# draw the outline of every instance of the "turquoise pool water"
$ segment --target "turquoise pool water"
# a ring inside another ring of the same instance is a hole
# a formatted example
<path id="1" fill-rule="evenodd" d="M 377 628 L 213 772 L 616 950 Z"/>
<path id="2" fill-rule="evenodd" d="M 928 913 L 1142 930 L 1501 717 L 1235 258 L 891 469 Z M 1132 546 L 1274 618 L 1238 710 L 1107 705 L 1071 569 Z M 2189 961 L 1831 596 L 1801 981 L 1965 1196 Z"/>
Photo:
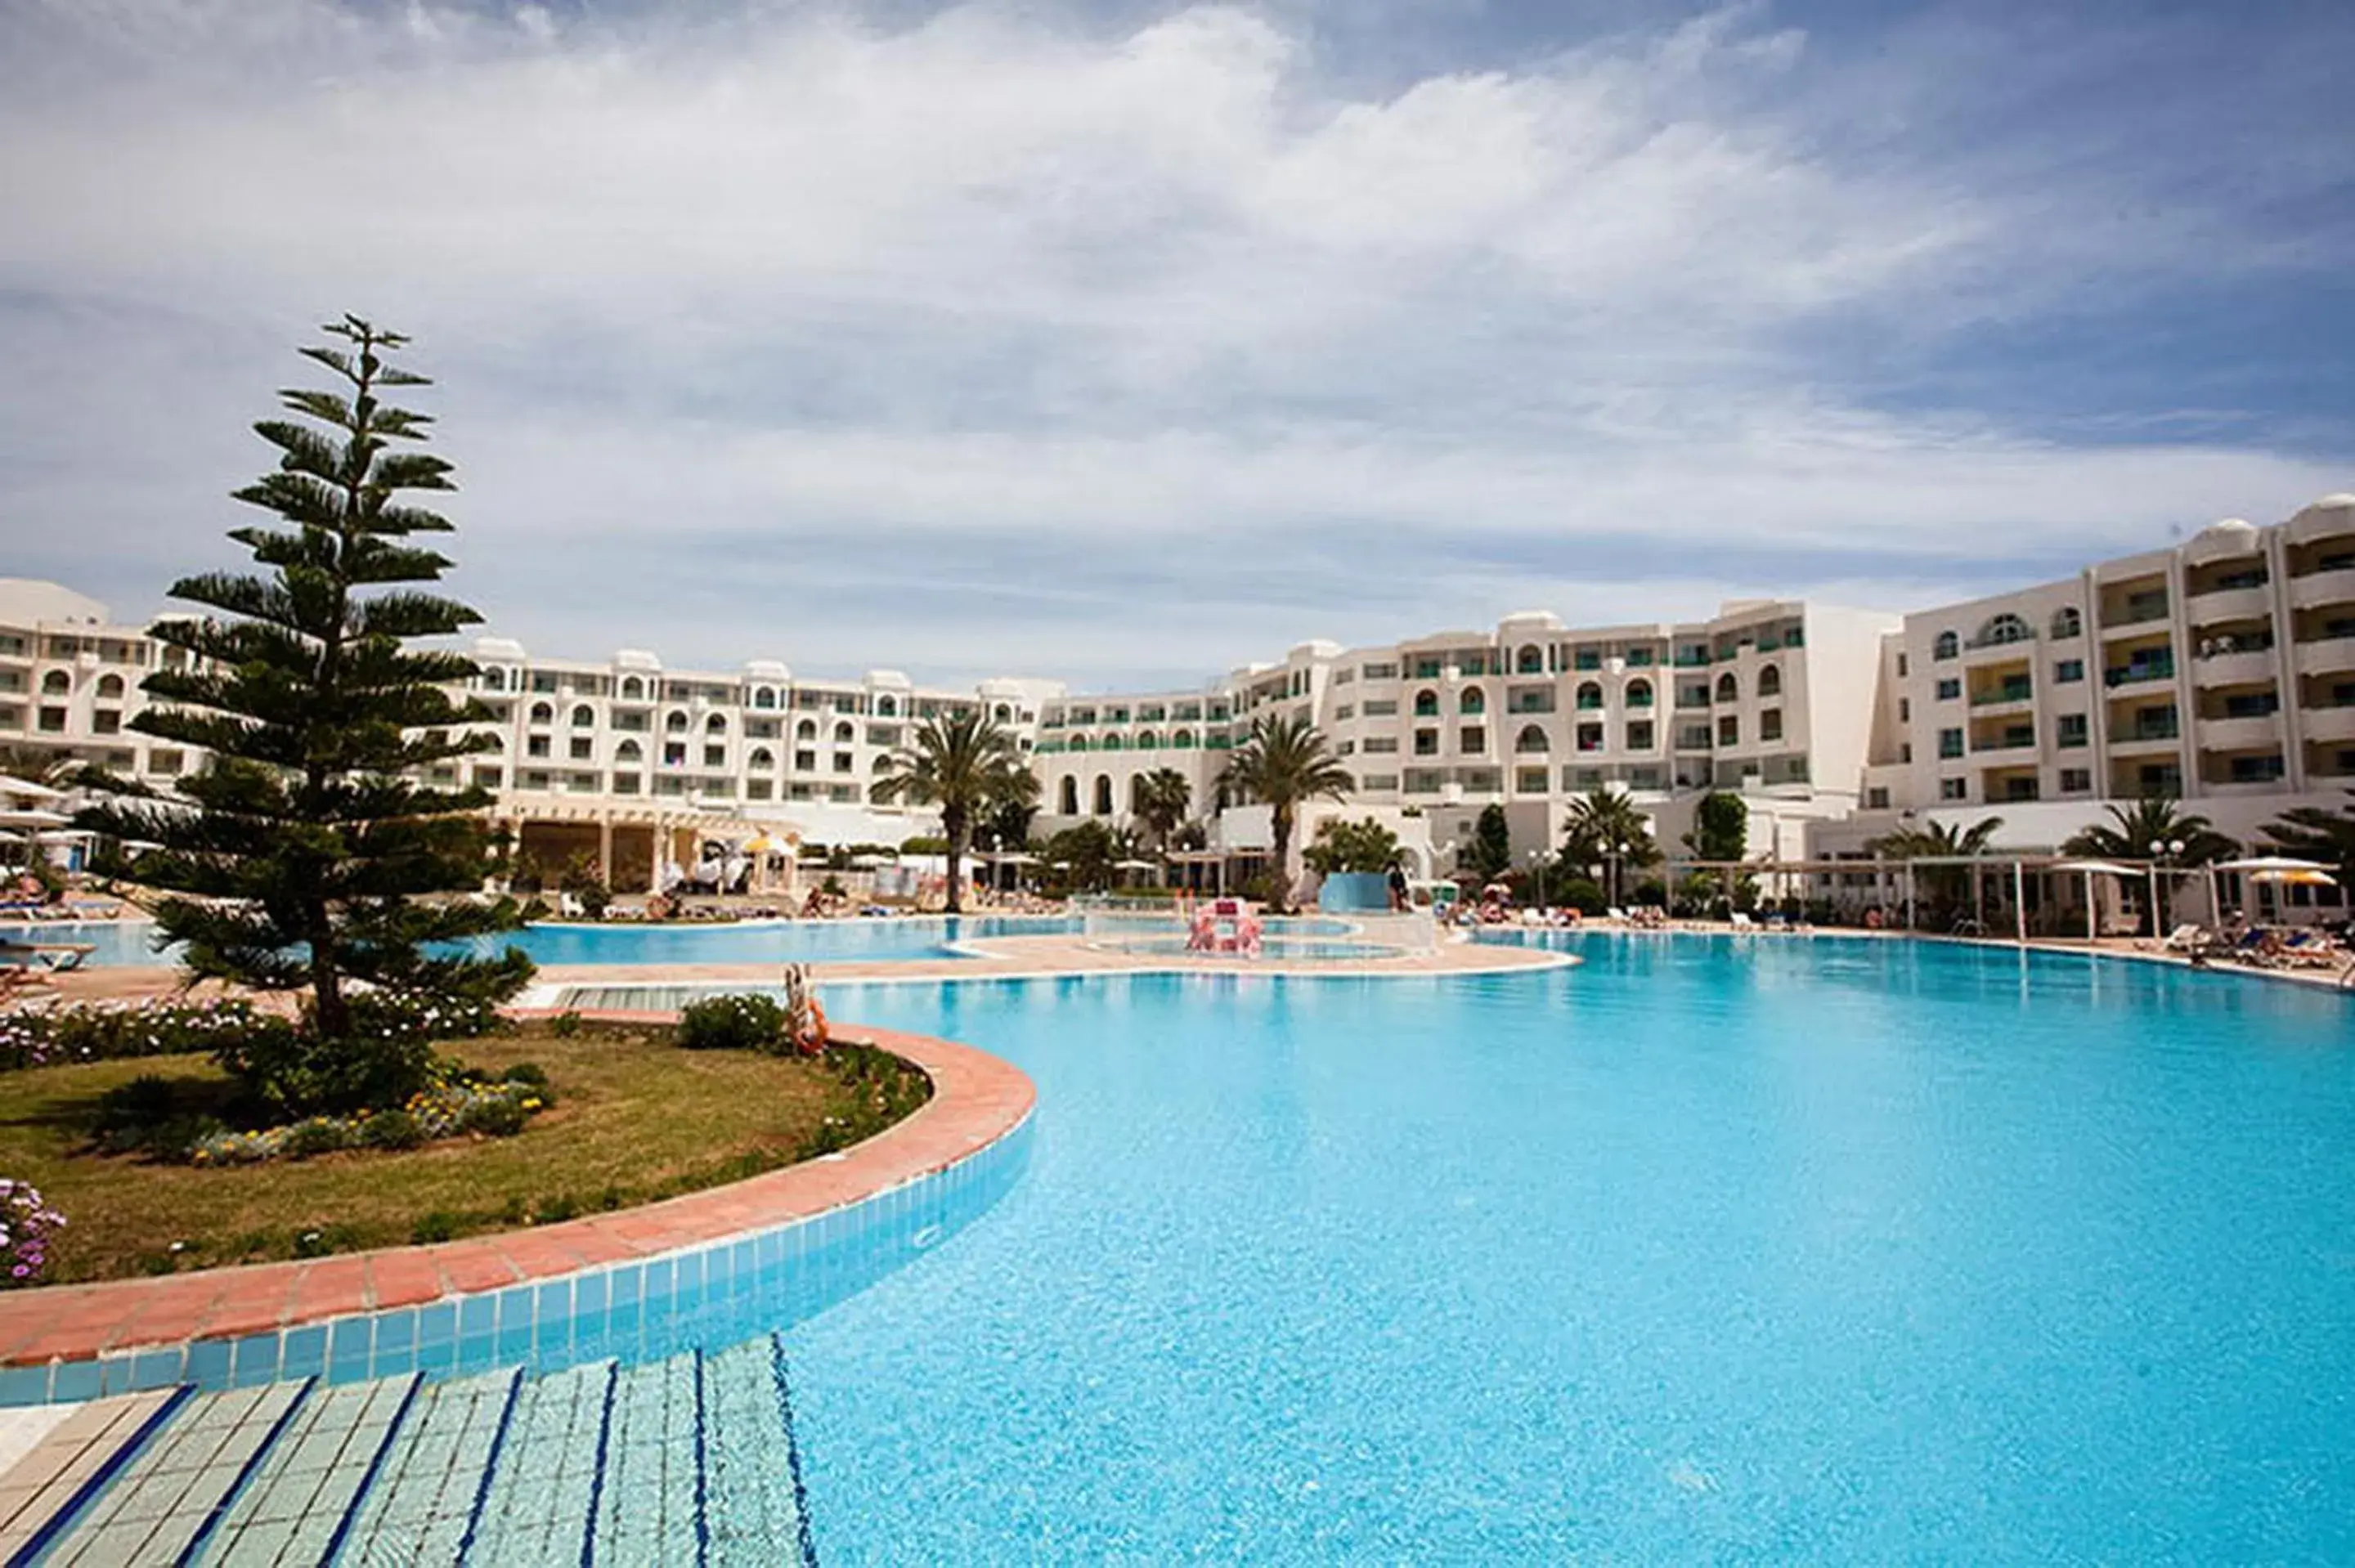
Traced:
<path id="1" fill-rule="evenodd" d="M 475 951 L 491 952 L 511 945 L 543 965 L 834 962 L 935 959 L 960 956 L 958 942 L 998 937 L 1080 934 L 1084 929 L 1116 932 L 1175 931 L 1180 928 L 1169 917 L 1116 916 L 971 916 L 957 917 L 748 921 L 698 925 L 547 923 L 466 944 Z M 149 965 L 172 961 L 155 950 L 152 923 L 131 921 L 0 926 L 0 941 L 90 942 L 96 949 L 86 961 L 95 966 Z M 1351 928 L 1346 921 L 1306 918 L 1270 921 L 1267 928 L 1298 935 L 1340 934 Z"/>
<path id="2" fill-rule="evenodd" d="M 1190 976 L 843 989 L 827 999 L 837 1014 L 965 1039 L 1018 1062 L 1041 1091 L 1029 1172 L 968 1231 L 787 1333 L 815 1546 L 824 1562 L 2215 1562 L 2355 1561 L 2355 1013 L 2339 995 L 2148 966 L 1917 943 L 1586 937 L 1580 969 L 1463 979 L 1305 980 Z"/>

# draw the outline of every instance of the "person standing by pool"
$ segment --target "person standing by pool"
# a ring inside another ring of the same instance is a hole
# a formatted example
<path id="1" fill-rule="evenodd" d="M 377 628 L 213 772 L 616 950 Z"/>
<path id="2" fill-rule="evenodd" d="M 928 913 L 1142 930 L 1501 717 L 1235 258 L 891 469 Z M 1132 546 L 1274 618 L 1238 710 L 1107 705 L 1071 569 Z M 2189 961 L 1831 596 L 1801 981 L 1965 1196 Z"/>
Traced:
<path id="1" fill-rule="evenodd" d="M 1388 887 L 1391 908 L 1393 913 L 1404 913 L 1409 906 L 1409 883 L 1401 865 L 1394 862 L 1388 871 Z"/>

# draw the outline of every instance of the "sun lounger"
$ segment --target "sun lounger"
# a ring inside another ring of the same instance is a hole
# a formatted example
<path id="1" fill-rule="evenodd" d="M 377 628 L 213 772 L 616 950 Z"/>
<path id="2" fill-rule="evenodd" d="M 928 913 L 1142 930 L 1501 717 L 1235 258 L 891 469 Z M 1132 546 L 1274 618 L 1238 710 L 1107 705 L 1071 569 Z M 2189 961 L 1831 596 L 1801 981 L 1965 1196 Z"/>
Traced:
<path id="1" fill-rule="evenodd" d="M 95 943 L 31 943 L 0 941 L 0 967 L 56 974 L 78 969 L 95 948 Z"/>
<path id="2" fill-rule="evenodd" d="M 1748 915 L 1740 911 L 1733 911 L 1730 917 L 1730 922 L 1733 928 L 1739 930 L 1752 930 L 1756 928 L 1755 924 Z"/>

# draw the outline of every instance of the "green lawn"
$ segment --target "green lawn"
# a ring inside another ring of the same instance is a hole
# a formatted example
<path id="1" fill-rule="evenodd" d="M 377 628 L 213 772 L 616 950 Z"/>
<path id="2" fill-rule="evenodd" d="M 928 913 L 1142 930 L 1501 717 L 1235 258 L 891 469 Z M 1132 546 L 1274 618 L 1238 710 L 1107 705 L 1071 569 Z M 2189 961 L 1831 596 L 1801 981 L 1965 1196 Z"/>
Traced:
<path id="1" fill-rule="evenodd" d="M 687 1052 L 670 1045 L 667 1032 L 589 1029 L 566 1039 L 536 1023 L 515 1033 L 458 1043 L 450 1051 L 471 1065 L 493 1070 L 531 1060 L 547 1069 L 559 1101 L 511 1139 L 462 1139 L 404 1153 L 353 1152 L 213 1170 L 89 1152 L 89 1122 L 101 1093 L 144 1073 L 179 1079 L 218 1076 L 206 1057 L 176 1056 L 0 1074 L 0 1174 L 32 1181 L 69 1221 L 55 1249 L 51 1281 L 85 1280 L 368 1248 L 505 1229 L 643 1202 L 740 1179 L 811 1153 L 826 1118 L 874 1114 L 858 1091 L 818 1063 L 736 1052 Z"/>

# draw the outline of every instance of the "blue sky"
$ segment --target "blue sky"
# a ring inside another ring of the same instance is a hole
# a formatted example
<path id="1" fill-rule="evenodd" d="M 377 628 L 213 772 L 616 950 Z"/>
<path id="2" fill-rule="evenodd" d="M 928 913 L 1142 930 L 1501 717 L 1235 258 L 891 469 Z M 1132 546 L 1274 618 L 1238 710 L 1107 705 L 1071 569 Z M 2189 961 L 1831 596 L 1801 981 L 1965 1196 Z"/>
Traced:
<path id="1" fill-rule="evenodd" d="M 1900 609 L 2045 577 L 2233 514 L 2268 522 L 2355 477 L 2355 120 L 2344 108 L 2355 6 L 1493 4 L 1450 0 L 1265 5 L 352 5 L 322 0 L 0 0 L 0 575 L 51 576 L 144 613 L 175 574 L 220 565 L 261 446 L 249 432 L 315 323 L 349 308 L 411 332 L 460 482 L 457 587 L 502 630 L 550 654 L 651 645 L 677 664 L 777 656 L 815 672 L 890 665 L 941 678 L 1019 671 L 1104 683 L 1194 679 L 1313 636 L 1378 641 L 1539 606 L 1586 621 L 1703 614 L 1723 597 L 1789 592 Z"/>

